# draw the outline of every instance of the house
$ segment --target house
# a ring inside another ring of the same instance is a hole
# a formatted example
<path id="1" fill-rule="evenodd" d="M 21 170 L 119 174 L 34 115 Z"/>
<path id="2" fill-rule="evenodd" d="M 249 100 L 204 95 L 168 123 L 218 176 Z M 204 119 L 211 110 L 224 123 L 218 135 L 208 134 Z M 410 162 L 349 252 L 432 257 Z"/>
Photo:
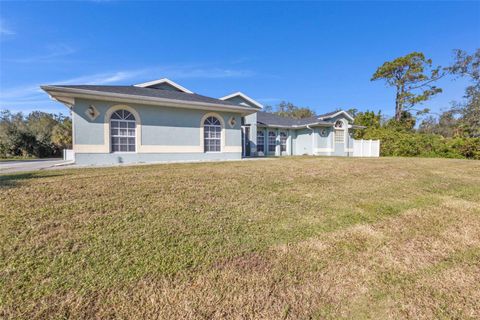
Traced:
<path id="1" fill-rule="evenodd" d="M 217 99 L 197 94 L 168 79 L 162 79 L 130 86 L 66 85 L 46 85 L 41 87 L 53 99 L 66 105 L 72 111 L 73 131 L 73 148 L 76 163 L 81 165 L 152 162 L 165 161 L 216 160 L 228 160 L 254 156 L 319 155 L 351 156 L 353 151 L 352 129 L 356 128 L 352 123 L 354 118 L 345 111 L 337 111 L 301 120 L 289 119 L 261 111 L 263 107 L 260 103 L 240 92 Z"/>

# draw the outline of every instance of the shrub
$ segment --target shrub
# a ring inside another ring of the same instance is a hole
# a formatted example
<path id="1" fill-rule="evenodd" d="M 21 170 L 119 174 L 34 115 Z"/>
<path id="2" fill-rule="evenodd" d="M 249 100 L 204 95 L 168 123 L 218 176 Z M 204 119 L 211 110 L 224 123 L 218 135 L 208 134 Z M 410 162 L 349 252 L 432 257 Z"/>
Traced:
<path id="1" fill-rule="evenodd" d="M 461 137 L 453 138 L 445 138 L 436 134 L 428 134 L 418 133 L 406 130 L 401 130 L 394 128 L 383 128 L 366 129 L 363 138 L 366 139 L 377 139 L 381 140 L 381 156 L 430 157 L 461 158 L 476 159 L 480 159 L 480 138 L 465 138 Z"/>

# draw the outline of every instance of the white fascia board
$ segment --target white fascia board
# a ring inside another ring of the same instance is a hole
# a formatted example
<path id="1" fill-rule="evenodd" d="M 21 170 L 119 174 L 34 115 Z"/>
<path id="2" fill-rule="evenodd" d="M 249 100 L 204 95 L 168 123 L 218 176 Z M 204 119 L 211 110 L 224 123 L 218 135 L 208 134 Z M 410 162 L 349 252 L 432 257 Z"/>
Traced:
<path id="1" fill-rule="evenodd" d="M 74 105 L 75 101 L 73 97 L 60 96 L 56 96 L 50 95 L 49 96 L 51 99 L 61 103 L 65 105 L 71 110 Z"/>
<path id="2" fill-rule="evenodd" d="M 354 118 L 349 114 L 345 111 L 344 110 L 340 110 L 334 114 L 327 116 L 317 118 L 320 120 L 333 118 L 343 113 L 346 117 L 352 121 L 354 121 Z"/>
<path id="3" fill-rule="evenodd" d="M 195 109 L 221 111 L 228 111 L 238 113 L 246 115 L 254 113 L 258 110 L 254 109 L 255 108 L 231 105 L 233 106 L 227 106 L 219 104 L 180 100 L 151 97 L 136 96 L 124 94 L 112 93 L 107 93 L 89 90 L 58 87 L 45 85 L 40 87 L 45 91 L 53 98 L 62 97 L 62 99 L 65 97 L 91 99 L 106 101 L 113 101 L 118 102 L 142 104 L 190 109 Z"/>
<path id="4" fill-rule="evenodd" d="M 133 85 L 137 87 L 142 87 L 144 88 L 159 84 L 166 83 L 175 88 L 185 93 L 188 93 L 193 94 L 193 92 L 167 78 L 162 78 L 164 79 L 160 79 Z"/>
<path id="5" fill-rule="evenodd" d="M 229 95 L 219 98 L 221 100 L 227 100 L 234 97 L 238 96 L 251 103 L 261 109 L 263 109 L 264 106 L 255 100 L 249 97 L 241 92 L 236 92 Z"/>

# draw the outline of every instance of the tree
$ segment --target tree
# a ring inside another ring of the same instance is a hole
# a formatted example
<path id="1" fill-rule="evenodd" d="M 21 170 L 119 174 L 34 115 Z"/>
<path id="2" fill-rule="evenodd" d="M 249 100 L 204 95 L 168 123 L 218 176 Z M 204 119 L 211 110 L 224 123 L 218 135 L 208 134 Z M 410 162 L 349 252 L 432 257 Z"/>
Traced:
<path id="1" fill-rule="evenodd" d="M 370 81 L 385 80 L 388 86 L 395 87 L 396 91 L 395 108 L 395 120 L 400 122 L 404 111 L 417 111 L 417 114 L 424 114 L 429 112 L 429 109 L 417 110 L 413 109 L 415 105 L 419 104 L 428 100 L 433 96 L 442 92 L 442 89 L 433 85 L 433 83 L 445 75 L 444 70 L 440 67 L 432 67 L 432 60 L 425 58 L 424 54 L 420 52 L 413 52 L 402 57 L 397 58 L 392 61 L 386 62 L 376 70 Z"/>
<path id="2" fill-rule="evenodd" d="M 442 136 L 446 138 L 461 136 L 461 130 L 459 127 L 459 122 L 457 118 L 456 113 L 452 108 L 442 113 L 438 118 L 432 115 L 422 120 L 417 131 L 424 134 L 437 134 Z"/>
<path id="3" fill-rule="evenodd" d="M 414 131 L 414 129 L 416 122 L 416 118 L 408 111 L 403 111 L 400 116 L 400 119 L 393 118 L 389 120 L 385 123 L 385 127 L 396 130 L 401 131 Z"/>
<path id="4" fill-rule="evenodd" d="M 358 112 L 355 108 L 353 114 L 355 114 L 354 119 L 354 124 L 357 125 L 367 127 L 364 129 L 358 129 L 354 131 L 354 139 L 362 139 L 367 129 L 376 129 L 380 128 L 382 116 L 380 110 L 376 113 L 373 111 Z M 351 108 L 348 112 L 351 114 L 352 109 Z"/>
<path id="5" fill-rule="evenodd" d="M 263 110 L 264 112 L 268 112 L 273 113 L 282 117 L 297 119 L 301 119 L 311 117 L 315 115 L 314 111 L 307 107 L 299 107 L 290 102 L 283 101 L 276 107 L 276 111 L 270 106 L 265 106 Z"/>
<path id="6" fill-rule="evenodd" d="M 452 74 L 461 77 L 467 78 L 473 83 L 466 88 L 464 97 L 466 100 L 462 103 L 454 103 L 452 110 L 460 115 L 459 122 L 461 128 L 465 135 L 472 137 L 480 137 L 480 49 L 477 49 L 475 53 L 469 56 L 465 51 L 456 49 L 455 51 L 455 60 L 452 66 L 448 68 Z"/>
<path id="7" fill-rule="evenodd" d="M 51 139 L 52 143 L 56 145 L 61 149 L 68 149 L 72 147 L 72 122 L 70 118 L 66 117 L 58 122 L 52 131 Z"/>
<path id="8" fill-rule="evenodd" d="M 26 117 L 21 113 L 12 113 L 7 110 L 0 110 L 0 157 L 22 156 L 23 157 L 44 157 L 60 155 L 60 149 L 71 147 L 71 130 L 72 128 L 71 119 L 62 115 L 57 115 L 36 111 L 32 112 Z"/>

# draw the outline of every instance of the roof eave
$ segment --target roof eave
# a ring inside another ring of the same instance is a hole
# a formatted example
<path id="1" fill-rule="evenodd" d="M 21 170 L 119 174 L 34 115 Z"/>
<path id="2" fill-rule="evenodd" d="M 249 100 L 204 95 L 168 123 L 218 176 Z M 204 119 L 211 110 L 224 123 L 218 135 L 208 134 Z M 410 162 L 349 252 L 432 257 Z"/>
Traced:
<path id="1" fill-rule="evenodd" d="M 199 102 L 195 101 L 187 101 L 154 97 L 150 97 L 134 95 L 101 92 L 97 91 L 82 89 L 58 87 L 59 86 L 42 85 L 41 89 L 48 93 L 53 99 L 63 103 L 64 98 L 93 98 L 97 100 L 125 102 L 130 103 L 138 103 L 152 105 L 158 105 L 170 107 L 174 107 L 194 109 L 205 109 L 219 111 L 227 111 L 246 114 L 251 114 L 259 111 L 254 108 L 233 105 L 229 106 L 220 104 Z"/>

